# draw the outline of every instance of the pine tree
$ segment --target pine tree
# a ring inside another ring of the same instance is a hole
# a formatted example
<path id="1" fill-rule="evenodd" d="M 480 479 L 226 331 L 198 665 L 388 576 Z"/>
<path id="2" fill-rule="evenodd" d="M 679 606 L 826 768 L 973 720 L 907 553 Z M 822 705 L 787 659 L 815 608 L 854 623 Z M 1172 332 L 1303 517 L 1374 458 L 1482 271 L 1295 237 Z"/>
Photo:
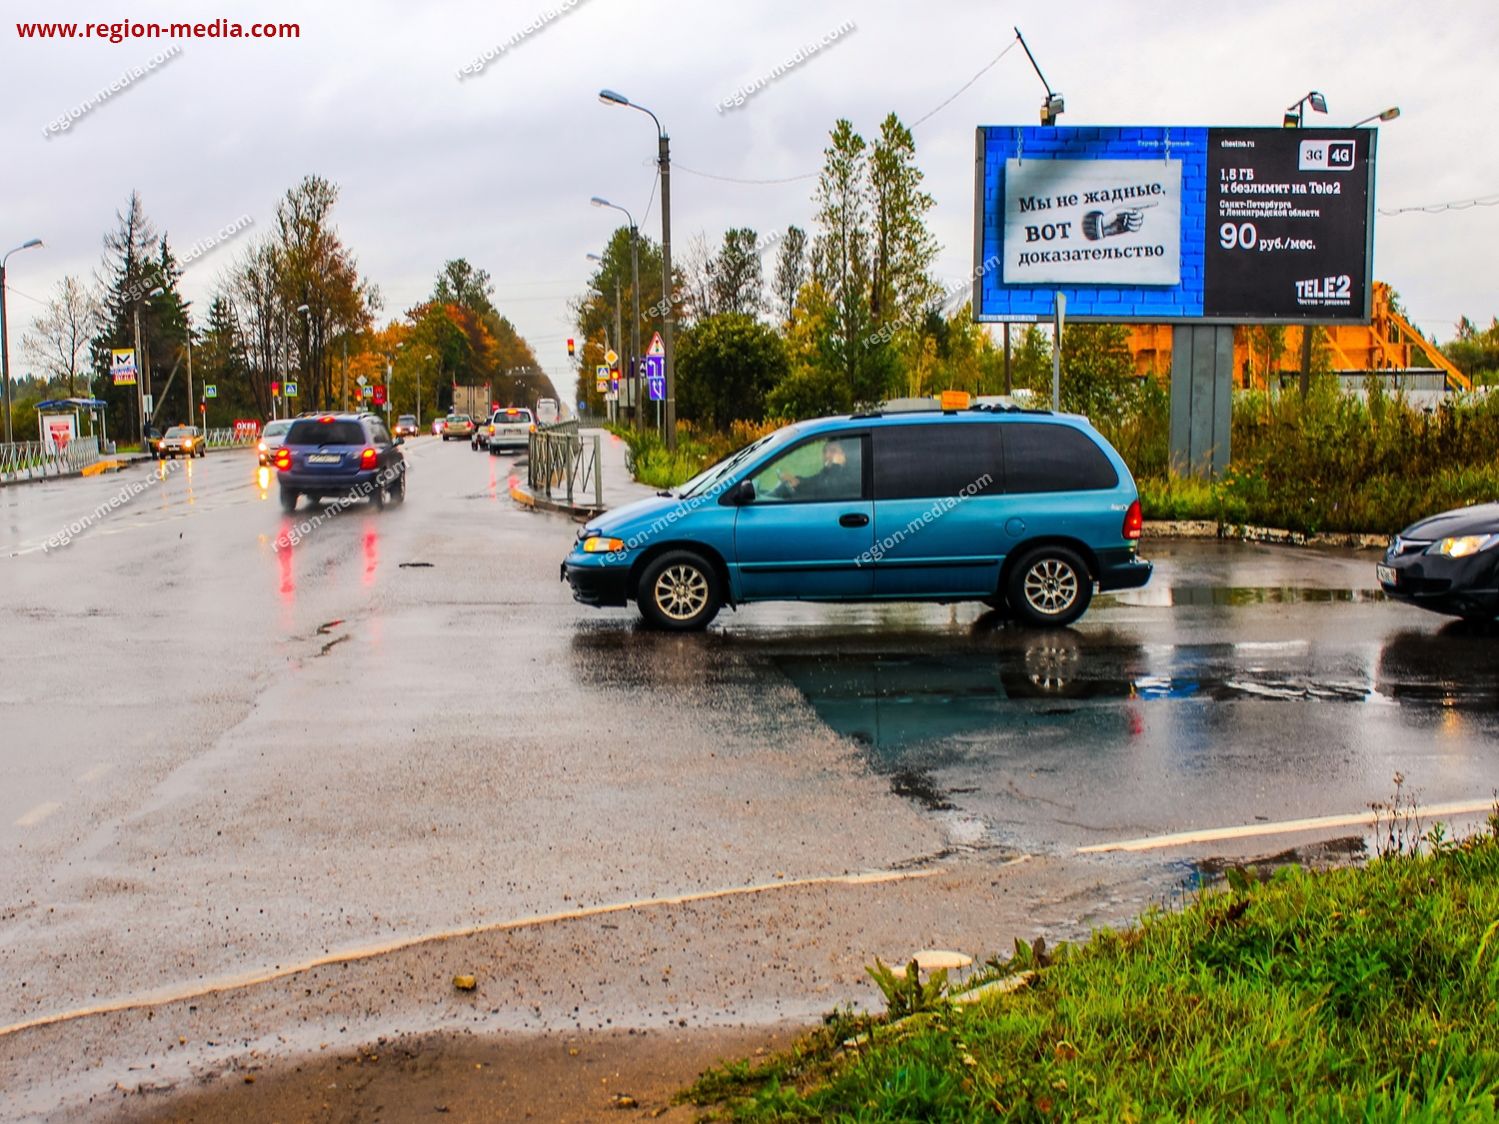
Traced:
<path id="1" fill-rule="evenodd" d="M 809 266 L 807 258 L 807 239 L 805 231 L 791 224 L 778 248 L 773 290 L 773 314 L 784 324 L 788 324 L 793 320 L 797 297 L 803 286 L 809 279 Z"/>

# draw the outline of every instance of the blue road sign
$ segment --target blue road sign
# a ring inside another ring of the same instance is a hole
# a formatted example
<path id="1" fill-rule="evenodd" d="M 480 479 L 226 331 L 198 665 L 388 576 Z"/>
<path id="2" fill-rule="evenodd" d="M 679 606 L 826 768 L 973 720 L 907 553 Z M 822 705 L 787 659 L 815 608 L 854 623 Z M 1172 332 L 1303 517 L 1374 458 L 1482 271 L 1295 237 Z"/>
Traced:
<path id="1" fill-rule="evenodd" d="M 662 401 L 665 397 L 665 385 L 664 356 L 647 355 L 642 361 L 648 389 L 648 393 L 650 401 Z"/>

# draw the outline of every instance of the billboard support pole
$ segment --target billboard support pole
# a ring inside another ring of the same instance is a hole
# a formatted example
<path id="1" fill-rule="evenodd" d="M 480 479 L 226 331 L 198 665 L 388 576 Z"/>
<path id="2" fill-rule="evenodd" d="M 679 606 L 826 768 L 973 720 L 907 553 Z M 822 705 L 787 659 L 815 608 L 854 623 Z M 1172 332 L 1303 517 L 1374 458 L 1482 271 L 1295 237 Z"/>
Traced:
<path id="1" fill-rule="evenodd" d="M 1170 389 L 1169 464 L 1173 474 L 1212 478 L 1224 472 L 1229 464 L 1234 363 L 1234 327 L 1230 325 L 1174 325 L 1172 336 L 1172 360 Z"/>
<path id="2" fill-rule="evenodd" d="M 1052 412 L 1059 412 L 1061 357 L 1066 299 L 1064 294 L 1059 291 L 1054 294 L 1054 330 L 1052 388 Z"/>

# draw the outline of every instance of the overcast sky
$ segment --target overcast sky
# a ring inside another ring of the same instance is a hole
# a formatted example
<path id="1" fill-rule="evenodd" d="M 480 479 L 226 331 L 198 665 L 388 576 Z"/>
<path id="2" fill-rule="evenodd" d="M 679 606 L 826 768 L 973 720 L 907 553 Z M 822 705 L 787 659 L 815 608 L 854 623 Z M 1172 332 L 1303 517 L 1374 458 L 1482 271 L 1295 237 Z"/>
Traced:
<path id="1" fill-rule="evenodd" d="M 338 230 L 386 299 L 382 320 L 425 297 L 443 260 L 461 255 L 493 275 L 497 301 L 555 376 L 567 371 L 568 308 L 618 215 L 588 206 L 591 194 L 613 197 L 659 238 L 652 121 L 642 114 L 598 103 L 597 88 L 611 86 L 656 112 L 672 137 L 674 246 L 741 224 L 765 232 L 810 222 L 812 179 L 765 185 L 731 183 L 690 173 L 767 180 L 816 173 L 831 123 L 845 115 L 868 138 L 891 109 L 911 123 L 947 99 L 1011 42 L 1018 22 L 1051 84 L 1067 99 L 1062 124 L 1278 125 L 1283 108 L 1313 88 L 1325 93 L 1330 112 L 1307 123 L 1344 125 L 1398 104 L 1401 118 L 1381 127 L 1376 196 L 1381 209 L 1499 197 L 1499 4 L 1494 0 L 1197 3 L 1125 0 L 1044 5 L 948 0 L 918 5 L 898 0 L 780 0 L 735 6 L 679 0 L 580 0 L 462 82 L 455 73 L 482 52 L 513 39 L 557 1 L 213 4 L 6 0 L 0 250 L 38 236 L 47 246 L 10 259 L 13 372 L 27 370 L 17 338 L 61 276 L 95 271 L 103 233 L 133 188 L 179 253 L 244 214 L 255 222 L 244 234 L 188 266 L 182 286 L 202 316 L 217 276 L 251 239 L 270 230 L 276 199 L 309 172 L 339 184 Z M 1394 285 L 1421 328 L 1446 339 L 1461 314 L 1486 322 L 1499 312 L 1499 206 L 1378 216 L 1373 273 Z M 972 269 L 974 126 L 1035 122 L 1043 87 L 1017 48 L 914 131 L 947 282 Z M 181 54 L 87 113 L 63 134 L 42 136 L 49 124 L 170 43 L 19 39 L 13 20 L 118 20 L 125 11 L 134 20 L 298 21 L 298 40 L 180 40 Z M 717 109 L 724 99 L 849 20 L 856 27 L 730 112 Z"/>

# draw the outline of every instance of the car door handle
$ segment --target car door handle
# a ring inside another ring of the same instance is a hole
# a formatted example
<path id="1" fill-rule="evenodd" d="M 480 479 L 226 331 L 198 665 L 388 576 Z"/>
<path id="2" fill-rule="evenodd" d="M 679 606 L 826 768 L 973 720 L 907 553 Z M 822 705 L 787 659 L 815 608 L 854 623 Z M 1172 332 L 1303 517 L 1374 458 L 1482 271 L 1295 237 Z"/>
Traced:
<path id="1" fill-rule="evenodd" d="M 860 513 L 847 513 L 839 517 L 839 522 L 841 526 L 850 528 L 866 526 L 870 521 L 867 515 Z"/>

